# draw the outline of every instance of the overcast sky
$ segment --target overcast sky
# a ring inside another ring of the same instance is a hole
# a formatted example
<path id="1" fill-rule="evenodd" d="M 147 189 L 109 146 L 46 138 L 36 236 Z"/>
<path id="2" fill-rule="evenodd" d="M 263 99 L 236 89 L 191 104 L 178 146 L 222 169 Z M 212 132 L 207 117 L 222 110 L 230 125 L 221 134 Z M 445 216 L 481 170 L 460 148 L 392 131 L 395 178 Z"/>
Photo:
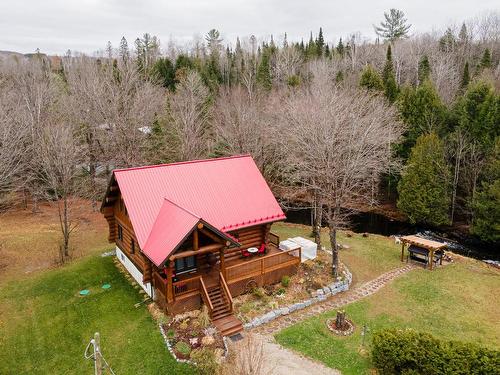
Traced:
<path id="1" fill-rule="evenodd" d="M 148 32 L 159 37 L 164 49 L 170 39 L 183 43 L 192 39 L 194 35 L 202 35 L 212 28 L 218 29 L 226 41 L 233 42 L 238 35 L 243 37 L 253 34 L 260 38 L 273 34 L 278 40 L 286 31 L 290 40 L 307 39 L 311 29 L 315 34 L 322 25 L 326 41 L 333 42 L 353 32 L 360 32 L 369 39 L 374 37 L 372 25 L 382 20 L 384 11 L 395 6 L 405 12 L 414 32 L 441 30 L 448 24 L 457 23 L 490 10 L 499 10 L 499 0 L 391 0 L 346 0 L 342 1 L 326 0 L 105 0 L 0 0 L 0 50 L 9 50 L 25 53 L 34 52 L 37 47 L 44 53 L 61 54 L 68 50 L 90 53 L 103 48 L 109 39 L 115 47 L 124 35 L 131 45 L 136 37 Z"/>

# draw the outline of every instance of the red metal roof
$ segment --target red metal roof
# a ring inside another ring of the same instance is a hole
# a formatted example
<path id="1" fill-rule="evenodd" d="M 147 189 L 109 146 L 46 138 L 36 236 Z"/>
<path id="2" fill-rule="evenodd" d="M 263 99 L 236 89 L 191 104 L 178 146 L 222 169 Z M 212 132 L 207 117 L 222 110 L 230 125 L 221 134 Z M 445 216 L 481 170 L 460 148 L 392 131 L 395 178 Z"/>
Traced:
<path id="1" fill-rule="evenodd" d="M 170 201 L 165 199 L 162 206 L 152 227 L 151 232 L 143 248 L 141 247 L 150 260 L 158 266 L 163 263 L 168 256 L 181 242 L 187 236 L 188 236 L 200 220 L 200 218 L 188 211 Z"/>
<path id="2" fill-rule="evenodd" d="M 162 243 L 161 247 L 167 254 L 172 250 L 168 248 L 195 219 L 202 219 L 223 233 L 241 228 L 268 222 L 282 220 L 286 217 L 250 155 L 232 157 L 202 160 L 152 166 L 115 170 L 114 175 L 117 181 L 139 244 L 147 256 L 150 244 Z M 157 230 L 150 241 L 149 237 L 154 228 L 162 228 Z M 167 241 L 165 236 L 172 238 Z M 155 234 L 164 231 L 165 234 Z"/>

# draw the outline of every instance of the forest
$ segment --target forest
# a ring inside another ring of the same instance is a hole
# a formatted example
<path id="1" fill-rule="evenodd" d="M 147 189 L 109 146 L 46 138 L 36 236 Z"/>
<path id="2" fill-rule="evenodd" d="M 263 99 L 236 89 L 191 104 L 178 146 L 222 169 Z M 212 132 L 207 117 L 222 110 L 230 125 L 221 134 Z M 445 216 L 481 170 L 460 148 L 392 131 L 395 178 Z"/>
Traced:
<path id="1" fill-rule="evenodd" d="M 332 244 L 336 243 L 336 230 L 347 224 L 354 211 L 388 201 L 412 222 L 435 226 L 459 225 L 485 242 L 500 241 L 500 13 L 488 13 L 438 31 L 416 33 L 402 11 L 390 9 L 375 28 L 378 38 L 370 41 L 358 33 L 345 37 L 326 36 L 322 27 L 302 41 L 288 41 L 286 33 L 277 38 L 258 39 L 254 36 L 225 41 L 216 28 L 184 45 L 171 42 L 163 46 L 158 38 L 147 33 L 130 43 L 124 37 L 116 45 L 109 42 L 104 50 L 91 56 L 69 51 L 62 57 L 47 56 L 39 52 L 26 56 L 0 59 L 0 211 L 31 202 L 35 212 L 39 201 L 49 200 L 58 204 L 62 230 L 61 260 L 68 256 L 70 236 L 78 222 L 72 207 L 76 198 L 90 199 L 97 209 L 113 169 L 144 165 L 250 153 L 283 205 L 304 204 L 314 209 L 316 232 L 322 222 L 328 224 Z"/>

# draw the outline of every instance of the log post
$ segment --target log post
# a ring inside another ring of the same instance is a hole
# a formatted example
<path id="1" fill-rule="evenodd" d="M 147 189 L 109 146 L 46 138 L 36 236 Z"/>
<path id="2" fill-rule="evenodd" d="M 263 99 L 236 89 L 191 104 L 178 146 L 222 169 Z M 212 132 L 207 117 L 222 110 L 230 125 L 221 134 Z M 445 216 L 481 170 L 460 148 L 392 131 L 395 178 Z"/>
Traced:
<path id="1" fill-rule="evenodd" d="M 193 233 L 193 250 L 196 251 L 199 249 L 199 236 L 198 229 L 195 229 Z"/>
<path id="2" fill-rule="evenodd" d="M 220 266 L 221 272 L 225 280 L 226 278 L 226 272 L 225 261 L 225 257 L 224 253 L 225 247 L 219 250 L 220 263 Z"/>
<path id="3" fill-rule="evenodd" d="M 401 256 L 401 262 L 405 261 L 404 260 L 404 252 L 405 242 L 402 241 L 402 245 Z"/>
<path id="4" fill-rule="evenodd" d="M 168 303 L 172 302 L 174 300 L 173 291 L 173 268 L 174 262 L 172 261 L 168 261 L 167 266 L 165 270 L 166 271 L 167 283 L 166 298 Z"/>
<path id="5" fill-rule="evenodd" d="M 433 265 L 434 251 L 432 248 L 430 251 L 429 265 L 429 269 L 431 270 L 433 269 Z"/>

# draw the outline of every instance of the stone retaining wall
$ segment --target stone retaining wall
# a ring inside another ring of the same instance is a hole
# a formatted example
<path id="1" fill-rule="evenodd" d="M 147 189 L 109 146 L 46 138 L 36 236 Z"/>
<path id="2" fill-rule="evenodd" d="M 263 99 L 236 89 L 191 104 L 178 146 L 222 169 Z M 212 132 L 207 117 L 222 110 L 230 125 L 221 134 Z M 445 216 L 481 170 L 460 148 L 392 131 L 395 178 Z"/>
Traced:
<path id="1" fill-rule="evenodd" d="M 344 276 L 341 281 L 334 282 L 322 288 L 317 290 L 312 298 L 290 305 L 276 309 L 255 318 L 250 322 L 243 324 L 244 329 L 251 329 L 267 323 L 281 316 L 290 314 L 295 311 L 303 309 L 314 304 L 325 300 L 331 296 L 348 290 L 352 282 L 352 273 L 344 266 L 344 270 L 343 272 Z"/>

